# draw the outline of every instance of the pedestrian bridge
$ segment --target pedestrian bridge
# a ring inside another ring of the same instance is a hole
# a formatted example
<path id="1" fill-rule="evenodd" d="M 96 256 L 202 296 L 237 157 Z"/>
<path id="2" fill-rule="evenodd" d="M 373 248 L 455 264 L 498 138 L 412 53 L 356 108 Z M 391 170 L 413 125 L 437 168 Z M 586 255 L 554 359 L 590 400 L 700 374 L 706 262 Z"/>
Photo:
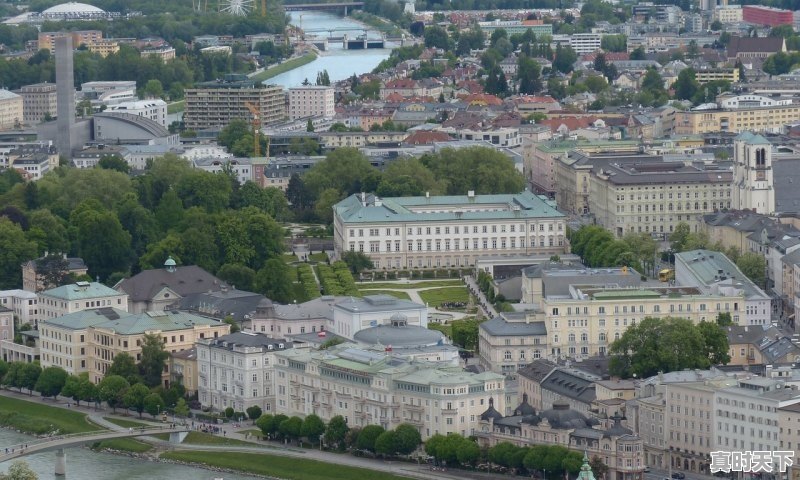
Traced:
<path id="1" fill-rule="evenodd" d="M 56 456 L 55 475 L 66 475 L 66 457 L 64 449 L 90 443 L 119 438 L 147 436 L 166 433 L 170 433 L 170 442 L 180 443 L 191 429 L 184 426 L 175 426 L 165 425 L 160 426 L 133 428 L 125 428 L 121 427 L 117 430 L 105 430 L 47 437 L 20 444 L 0 447 L 0 463 L 28 455 L 38 453 L 55 450 Z"/>

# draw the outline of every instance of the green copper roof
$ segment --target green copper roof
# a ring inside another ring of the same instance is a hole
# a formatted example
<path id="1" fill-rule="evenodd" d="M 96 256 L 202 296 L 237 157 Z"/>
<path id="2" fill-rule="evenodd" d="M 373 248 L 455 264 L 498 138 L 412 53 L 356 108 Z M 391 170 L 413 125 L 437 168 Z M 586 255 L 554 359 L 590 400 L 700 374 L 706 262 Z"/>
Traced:
<path id="1" fill-rule="evenodd" d="M 211 326 L 222 325 L 221 321 L 181 311 L 164 311 L 141 313 L 135 314 L 112 308 L 101 308 L 81 311 L 55 318 L 42 321 L 43 325 L 49 325 L 76 330 L 82 330 L 90 327 L 108 329 L 124 335 L 142 334 L 148 331 L 169 331 L 189 329 L 195 326 Z"/>
<path id="2" fill-rule="evenodd" d="M 619 290 L 598 292 L 593 295 L 594 299 L 602 300 L 603 299 L 619 299 L 636 298 L 640 299 L 645 298 L 660 298 L 662 295 L 657 292 L 650 290 L 619 289 Z"/>
<path id="3" fill-rule="evenodd" d="M 71 284 L 65 285 L 41 292 L 41 294 L 50 297 L 69 301 L 76 300 L 124 295 L 124 294 L 97 282 L 79 282 Z"/>

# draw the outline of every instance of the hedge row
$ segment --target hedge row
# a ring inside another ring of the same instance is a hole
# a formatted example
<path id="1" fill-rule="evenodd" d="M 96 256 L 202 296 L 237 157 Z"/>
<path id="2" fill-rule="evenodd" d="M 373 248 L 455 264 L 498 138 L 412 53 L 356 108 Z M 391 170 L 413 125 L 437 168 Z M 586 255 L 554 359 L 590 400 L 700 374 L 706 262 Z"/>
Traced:
<path id="1" fill-rule="evenodd" d="M 307 264 L 300 264 L 297 269 L 298 279 L 302 286 L 306 299 L 309 300 L 319 297 L 320 293 L 311 266 Z"/>

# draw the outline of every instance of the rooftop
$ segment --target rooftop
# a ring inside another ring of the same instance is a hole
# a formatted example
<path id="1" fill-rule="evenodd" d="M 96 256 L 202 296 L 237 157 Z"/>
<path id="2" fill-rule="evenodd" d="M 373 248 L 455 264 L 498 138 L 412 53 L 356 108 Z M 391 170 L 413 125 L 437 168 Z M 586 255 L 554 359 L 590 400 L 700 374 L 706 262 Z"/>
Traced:
<path id="1" fill-rule="evenodd" d="M 122 293 L 97 282 L 79 282 L 71 284 L 65 285 L 41 292 L 40 294 L 46 296 L 69 301 L 105 297 L 118 296 Z"/>
<path id="2" fill-rule="evenodd" d="M 768 295 L 764 292 L 742 273 L 736 265 L 722 253 L 708 250 L 698 249 L 675 254 L 676 262 L 680 262 L 694 279 L 687 279 L 677 278 L 678 282 L 698 283 L 703 286 L 708 287 L 719 284 L 730 285 L 744 290 L 745 298 L 760 298 L 769 299 Z"/>
<path id="3" fill-rule="evenodd" d="M 50 325 L 73 330 L 83 330 L 91 327 L 109 330 L 122 335 L 134 335 L 157 331 L 161 332 L 191 329 L 197 326 L 219 326 L 224 324 L 217 320 L 185 312 L 173 311 L 148 312 L 135 314 L 112 308 L 101 308 L 99 309 L 91 309 L 73 313 L 52 319 L 42 320 L 45 325 Z"/>
<path id="4" fill-rule="evenodd" d="M 543 335 L 547 334 L 546 328 L 544 322 L 509 321 L 502 316 L 498 316 L 483 322 L 479 325 L 479 329 L 486 331 L 489 335 L 496 336 L 520 336 Z"/>

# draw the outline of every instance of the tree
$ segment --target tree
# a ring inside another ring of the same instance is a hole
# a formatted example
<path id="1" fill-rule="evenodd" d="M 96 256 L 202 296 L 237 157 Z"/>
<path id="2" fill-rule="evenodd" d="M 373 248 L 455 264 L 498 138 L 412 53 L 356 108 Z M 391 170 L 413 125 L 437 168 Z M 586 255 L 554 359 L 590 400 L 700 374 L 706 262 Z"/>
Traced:
<path id="1" fill-rule="evenodd" d="M 166 362 L 169 355 L 164 349 L 164 344 L 160 334 L 145 334 L 142 339 L 141 354 L 141 359 L 139 365 L 139 369 L 145 384 L 151 387 L 160 385 Z"/>
<path id="2" fill-rule="evenodd" d="M 289 273 L 289 269 L 285 262 L 279 259 L 274 258 L 267 261 L 262 269 L 257 272 L 255 280 L 256 290 L 272 300 L 282 303 L 290 303 L 293 295 L 292 286 L 292 280 Z"/>
<path id="3" fill-rule="evenodd" d="M 310 414 L 303 419 L 300 432 L 300 436 L 304 437 L 311 443 L 317 443 L 320 437 L 325 431 L 325 424 L 320 418 L 320 417 L 314 414 Z"/>
<path id="4" fill-rule="evenodd" d="M 337 415 L 332 418 L 328 423 L 325 433 L 324 440 L 328 447 L 333 447 L 337 449 L 342 449 L 344 446 L 345 437 L 349 429 L 343 416 Z"/>
<path id="5" fill-rule="evenodd" d="M 313 123 L 311 119 L 308 119 L 306 129 L 307 132 L 314 132 L 315 129 Z"/>
<path id="6" fill-rule="evenodd" d="M 365 270 L 370 270 L 374 268 L 374 265 L 369 256 L 361 252 L 351 251 L 347 251 L 342 255 L 342 259 L 347 265 L 351 272 L 357 274 Z"/>
<path id="7" fill-rule="evenodd" d="M 57 398 L 58 394 L 61 392 L 65 385 L 68 375 L 66 371 L 59 367 L 53 366 L 43 369 L 37 380 L 34 390 L 39 391 L 42 397 L 50 397 Z"/>
<path id="8" fill-rule="evenodd" d="M 671 250 L 675 252 L 680 252 L 684 251 L 687 239 L 690 233 L 690 228 L 688 224 L 684 222 L 680 222 L 679 224 L 675 226 L 674 231 L 669 235 L 670 246 Z"/>
<path id="9" fill-rule="evenodd" d="M 430 26 L 425 28 L 424 35 L 425 46 L 428 48 L 439 48 L 445 50 L 449 50 L 450 40 L 446 30 L 437 26 Z"/>
<path id="10" fill-rule="evenodd" d="M 129 254 L 131 243 L 131 235 L 124 230 L 116 214 L 104 208 L 97 200 L 91 199 L 80 204 L 70 215 L 70 223 L 77 231 L 77 251 L 84 260 L 89 268 L 89 274 L 104 279 L 114 272 L 126 271 L 129 265 Z"/>
<path id="11" fill-rule="evenodd" d="M 721 21 L 717 19 L 712 22 L 709 27 L 711 31 L 718 32 L 722 30 L 723 30 L 723 25 Z"/>
<path id="12" fill-rule="evenodd" d="M 115 414 L 116 407 L 123 404 L 123 397 L 130 386 L 126 379 L 118 375 L 106 375 L 100 383 L 99 386 L 99 397 L 101 401 L 105 401 Z"/>
<path id="13" fill-rule="evenodd" d="M 565 74 L 571 72 L 575 63 L 577 60 L 577 55 L 573 49 L 570 46 L 564 47 L 560 44 L 556 47 L 555 57 L 553 60 L 553 68 Z"/>
<path id="14" fill-rule="evenodd" d="M 691 68 L 686 68 L 679 73 L 678 78 L 673 87 L 674 88 L 676 97 L 683 100 L 691 100 L 697 93 L 700 88 L 700 84 L 696 79 L 695 71 Z"/>
<path id="15" fill-rule="evenodd" d="M 601 479 L 605 479 L 609 469 L 608 465 L 603 462 L 601 458 L 596 455 L 590 459 L 589 464 L 596 478 Z"/>
<path id="16" fill-rule="evenodd" d="M 156 79 L 149 79 L 145 85 L 143 92 L 145 98 L 162 98 L 164 95 L 164 91 L 163 86 L 160 80 Z"/>
<path id="17" fill-rule="evenodd" d="M 140 419 L 145 409 L 145 400 L 151 392 L 147 386 L 139 383 L 132 386 L 127 390 L 123 396 L 122 401 L 127 408 L 135 410 L 139 415 Z"/>
<path id="18" fill-rule="evenodd" d="M 230 419 L 234 416 L 235 412 L 236 411 L 232 408 L 234 407 L 228 407 L 224 409 L 224 414 L 226 418 Z"/>
<path id="19" fill-rule="evenodd" d="M 251 291 L 254 287 L 256 273 L 251 268 L 238 264 L 230 264 L 226 263 L 220 267 L 217 273 L 217 277 L 231 285 L 236 286 L 237 289 Z"/>
<path id="20" fill-rule="evenodd" d="M 356 444 L 356 448 L 359 450 L 366 450 L 375 453 L 375 443 L 377 439 L 385 430 L 382 426 L 376 425 L 366 425 L 360 432 Z"/>
<path id="21" fill-rule="evenodd" d="M 67 283 L 69 276 L 68 261 L 61 255 L 54 253 L 46 256 L 35 261 L 36 269 L 36 275 L 41 278 L 42 285 L 44 289 L 54 288 Z M 66 231 L 63 233 L 66 235 Z"/>
<path id="22" fill-rule="evenodd" d="M 375 452 L 380 455 L 387 456 L 394 456 L 398 450 L 398 440 L 396 432 L 392 430 L 387 430 L 380 434 L 375 440 Z"/>
<path id="23" fill-rule="evenodd" d="M 22 282 L 20 265 L 23 263 L 36 257 L 37 253 L 36 243 L 25 238 L 25 234 L 20 226 L 3 217 L 0 217 L 0 251 L 3 252 L 0 256 L 0 288 L 5 289 L 19 288 Z"/>
<path id="24" fill-rule="evenodd" d="M 106 372 L 106 376 L 111 375 L 118 375 L 124 378 L 131 384 L 138 383 L 140 380 L 138 368 L 133 357 L 126 352 L 121 352 L 116 354 L 111 365 Z"/>
<path id="25" fill-rule="evenodd" d="M 543 84 L 541 78 L 541 67 L 537 62 L 526 56 L 523 55 L 518 58 L 518 67 L 517 78 L 519 82 L 519 93 L 532 95 L 540 92 L 543 88 Z"/>
<path id="26" fill-rule="evenodd" d="M 732 321 L 731 312 L 720 312 L 717 317 L 716 322 L 721 327 L 725 327 L 734 325 Z"/>
<path id="27" fill-rule="evenodd" d="M 10 466 L 7 474 L 0 474 L 0 480 L 38 480 L 39 478 L 37 474 L 30 467 L 24 460 L 16 460 Z"/>
<path id="28" fill-rule="evenodd" d="M 28 390 L 30 396 L 31 395 L 36 386 L 42 371 L 41 367 L 35 363 L 22 363 L 17 372 L 16 379 L 16 385 L 21 391 L 23 388 Z"/>
<path id="29" fill-rule="evenodd" d="M 645 60 L 646 58 L 646 53 L 643 46 L 639 46 L 631 52 L 629 56 L 630 60 Z"/>
<path id="30" fill-rule="evenodd" d="M 144 399 L 144 410 L 154 418 L 161 412 L 165 410 L 165 403 L 161 396 L 156 393 L 149 393 Z"/>
<path id="31" fill-rule="evenodd" d="M 246 410 L 247 415 L 250 420 L 253 420 L 253 424 L 262 415 L 262 411 L 260 407 L 256 405 L 255 405 L 248 407 Z"/>
<path id="32" fill-rule="evenodd" d="M 707 357 L 712 365 L 726 364 L 730 362 L 729 345 L 725 329 L 715 322 L 701 321 L 697 327 L 704 339 L 705 353 Z"/>
<path id="33" fill-rule="evenodd" d="M 291 440 L 294 439 L 299 439 L 301 436 L 301 431 L 303 423 L 303 420 L 297 416 L 293 416 L 284 420 L 280 423 L 278 427 L 278 431 L 285 437 Z"/>
<path id="34" fill-rule="evenodd" d="M 120 156 L 115 154 L 110 155 L 103 155 L 98 162 L 98 167 L 104 169 L 113 170 L 127 174 L 130 172 L 130 167 L 126 161 Z"/>
<path id="35" fill-rule="evenodd" d="M 407 423 L 399 424 L 395 431 L 397 438 L 397 442 L 396 449 L 397 453 L 404 455 L 408 455 L 417 449 L 421 443 L 421 436 L 417 428 Z"/>
<path id="36" fill-rule="evenodd" d="M 185 399 L 181 397 L 177 402 L 174 411 L 175 411 L 175 415 L 181 418 L 187 418 L 190 414 L 190 409 Z"/>
<path id="37" fill-rule="evenodd" d="M 446 148 L 437 153 L 424 155 L 421 159 L 422 163 L 433 172 L 434 176 L 446 182 L 445 193 L 449 195 L 464 195 L 470 190 L 478 194 L 503 193 L 520 193 L 524 188 L 525 180 L 508 157 L 499 151 L 485 147 L 469 147 L 457 150 Z"/>
<path id="38" fill-rule="evenodd" d="M 481 456 L 481 450 L 477 443 L 468 439 L 464 439 L 461 443 L 456 454 L 458 462 L 463 465 L 469 465 L 474 466 Z"/>
<path id="39" fill-rule="evenodd" d="M 766 267 L 766 259 L 761 255 L 754 252 L 747 252 L 740 256 L 736 263 L 737 266 L 755 285 L 763 287 L 765 283 Z"/>

